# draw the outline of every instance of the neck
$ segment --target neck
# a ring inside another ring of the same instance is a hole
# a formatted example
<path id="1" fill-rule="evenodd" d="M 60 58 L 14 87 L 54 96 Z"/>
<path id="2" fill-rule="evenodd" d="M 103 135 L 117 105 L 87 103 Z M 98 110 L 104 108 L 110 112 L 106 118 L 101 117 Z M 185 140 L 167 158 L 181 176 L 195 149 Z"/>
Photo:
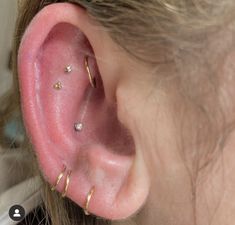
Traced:
<path id="1" fill-rule="evenodd" d="M 235 190 L 235 178 L 234 174 L 235 168 L 235 153 L 234 149 L 235 143 L 235 132 L 230 135 L 222 152 L 217 154 L 216 159 L 198 173 L 196 181 L 192 182 L 191 176 L 185 168 L 185 163 L 183 163 L 172 161 L 165 165 L 163 158 L 155 163 L 155 167 L 153 171 L 155 171 L 150 194 L 144 206 L 135 217 L 124 222 L 114 223 L 112 225 L 187 225 L 228 225 L 235 224 Z"/>
<path id="2" fill-rule="evenodd" d="M 231 134 L 229 139 L 221 154 L 217 156 L 216 160 L 199 173 L 194 191 L 188 175 L 186 173 L 182 176 L 180 169 L 174 175 L 169 170 L 159 171 L 156 177 L 160 177 L 153 183 L 150 195 L 146 204 L 136 217 L 131 220 L 117 224 L 120 225 L 173 225 L 226 225 L 230 225 L 235 224 L 235 192 L 235 180 L 234 176 L 235 166 L 235 153 L 234 149 L 235 143 L 235 134 Z"/>
<path id="3" fill-rule="evenodd" d="M 235 195 L 234 191 L 235 187 L 235 180 L 234 176 L 235 166 L 235 153 L 234 149 L 235 143 L 235 131 L 229 136 L 223 149 L 218 155 L 216 159 L 213 163 L 202 171 L 199 176 L 197 184 L 197 225 L 204 225 L 208 224 L 215 225 L 235 224 L 235 213 L 234 215 L 235 207 Z"/>

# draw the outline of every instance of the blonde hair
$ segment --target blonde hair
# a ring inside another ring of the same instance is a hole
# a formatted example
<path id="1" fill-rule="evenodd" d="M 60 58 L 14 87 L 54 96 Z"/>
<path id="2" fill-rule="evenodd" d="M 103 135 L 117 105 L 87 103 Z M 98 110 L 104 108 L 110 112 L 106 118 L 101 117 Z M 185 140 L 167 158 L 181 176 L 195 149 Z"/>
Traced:
<path id="1" fill-rule="evenodd" d="M 1 100 L 0 113 L 0 126 L 2 129 L 15 112 L 20 112 L 20 107 L 19 92 L 17 78 L 17 54 L 21 39 L 28 25 L 35 15 L 44 7 L 49 4 L 61 2 L 67 2 L 78 4 L 87 9 L 88 14 L 101 24 L 118 44 L 131 55 L 142 62 L 153 65 L 165 64 L 174 62 L 178 76 L 168 77 L 167 82 L 177 81 L 179 83 L 178 90 L 185 104 L 184 116 L 180 118 L 182 123 L 181 127 L 182 135 L 182 148 L 190 145 L 184 140 L 190 140 L 191 145 L 202 147 L 206 143 L 211 151 L 215 149 L 218 144 L 218 139 L 222 143 L 227 134 L 228 126 L 224 125 L 223 113 L 220 107 L 220 101 L 218 98 L 218 92 L 219 80 L 216 71 L 216 64 L 218 57 L 222 57 L 233 44 L 233 40 L 227 41 L 226 44 L 212 44 L 211 39 L 219 35 L 234 19 L 234 15 L 235 4 L 234 0 L 137 0 L 96 0 L 92 1 L 84 0 L 41 0 L 35 1 L 29 0 L 25 0 L 21 7 L 17 24 L 13 54 L 14 84 L 10 93 Z M 49 186 L 46 182 L 44 188 L 44 204 L 53 224 L 59 225 L 78 224 L 105 224 L 111 223 L 108 221 L 98 220 L 92 217 L 85 217 L 81 209 L 69 200 L 63 200 L 55 193 L 50 193 Z M 29 141 L 26 139 L 21 148 L 28 152 L 31 147 Z M 159 61 L 159 51 L 164 56 L 162 61 Z M 188 125 L 193 123 L 196 119 L 200 121 L 198 124 Z M 39 175 L 40 173 L 36 166 L 34 173 Z M 36 160 L 31 150 L 32 160 Z M 0 138 L 4 138 L 3 131 Z M 163 85 L 162 81 L 157 84 Z"/>

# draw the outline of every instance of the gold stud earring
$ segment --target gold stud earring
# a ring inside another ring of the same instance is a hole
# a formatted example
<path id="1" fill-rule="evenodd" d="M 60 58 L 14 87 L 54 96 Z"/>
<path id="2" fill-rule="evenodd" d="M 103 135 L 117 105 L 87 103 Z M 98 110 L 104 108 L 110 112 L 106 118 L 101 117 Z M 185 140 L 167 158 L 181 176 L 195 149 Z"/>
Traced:
<path id="1" fill-rule="evenodd" d="M 57 82 L 57 83 L 53 85 L 53 88 L 57 90 L 61 90 L 62 88 L 62 83 L 61 82 Z"/>
<path id="2" fill-rule="evenodd" d="M 93 88 L 96 88 L 97 87 L 96 82 L 95 76 L 94 78 L 91 74 L 91 73 L 88 62 L 88 56 L 86 56 L 85 59 L 85 68 L 86 68 L 90 83 Z"/>
<path id="3" fill-rule="evenodd" d="M 92 188 L 87 195 L 86 201 L 85 205 L 84 210 L 85 215 L 90 215 L 89 211 L 89 207 L 90 201 L 95 191 L 95 187 L 92 187 Z"/>
<path id="4" fill-rule="evenodd" d="M 54 184 L 51 188 L 51 191 L 55 191 L 56 188 L 60 182 L 64 175 L 66 170 L 66 168 L 64 165 L 62 172 L 58 175 L 57 180 L 55 184 L 55 186 Z"/>

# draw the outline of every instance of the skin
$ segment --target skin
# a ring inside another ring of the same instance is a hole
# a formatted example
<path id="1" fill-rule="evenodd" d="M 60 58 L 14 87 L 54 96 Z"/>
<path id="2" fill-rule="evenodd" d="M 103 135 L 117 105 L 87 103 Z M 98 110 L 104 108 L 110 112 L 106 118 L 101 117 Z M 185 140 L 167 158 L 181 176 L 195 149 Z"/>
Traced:
<path id="1" fill-rule="evenodd" d="M 172 105 L 180 101 L 176 91 L 177 85 L 173 84 L 168 94 L 155 88 L 155 78 L 152 67 L 138 61 L 128 54 L 113 41 L 106 30 L 96 26 L 83 9 L 73 5 L 61 3 L 45 7 L 33 20 L 25 33 L 19 50 L 18 65 L 22 107 L 25 125 L 29 136 L 35 148 L 40 167 L 46 179 L 50 184 L 54 183 L 64 164 L 68 170 L 73 170 L 67 196 L 79 205 L 84 207 L 85 197 L 93 185 L 97 187 L 89 208 L 91 213 L 104 218 L 119 220 L 118 224 L 130 224 L 121 220 L 132 216 L 132 221 L 140 224 L 183 225 L 232 224 L 235 209 L 233 192 L 235 183 L 233 174 L 234 168 L 234 139 L 232 134 L 224 150 L 210 166 L 196 174 L 192 168 L 195 160 L 192 151 L 187 151 L 183 157 L 179 144 L 177 127 L 173 118 L 178 112 L 172 112 Z M 90 92 L 90 97 L 85 116 L 85 129 L 79 135 L 73 131 L 73 123 L 80 119 L 80 114 Z M 98 89 L 91 89 L 84 65 L 84 56 L 94 54 L 96 58 L 90 57 L 90 69 L 97 79 Z M 221 76 L 226 92 L 232 94 L 235 80 L 228 80 Z M 174 73 L 174 66 L 159 66 L 160 73 Z M 227 66 L 226 62 L 234 60 L 232 53 L 221 65 L 222 74 Z M 63 88 L 59 91 L 53 89 L 53 84 L 59 80 L 63 83 Z M 71 74 L 64 74 L 63 69 L 70 63 L 74 69 Z M 233 104 L 229 102 L 228 115 L 233 120 Z M 58 192 L 63 192 L 62 181 L 57 187 Z"/>

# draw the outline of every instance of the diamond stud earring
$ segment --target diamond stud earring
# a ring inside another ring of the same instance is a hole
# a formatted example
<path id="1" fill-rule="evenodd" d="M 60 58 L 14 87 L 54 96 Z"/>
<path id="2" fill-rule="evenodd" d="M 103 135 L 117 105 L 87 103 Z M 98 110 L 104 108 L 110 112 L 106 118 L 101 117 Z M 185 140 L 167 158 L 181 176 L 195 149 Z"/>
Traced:
<path id="1" fill-rule="evenodd" d="M 70 65 L 66 66 L 66 67 L 64 71 L 66 72 L 64 73 L 71 73 L 72 71 L 72 67 L 73 66 Z"/>
<path id="2" fill-rule="evenodd" d="M 78 132 L 82 131 L 83 127 L 83 124 L 81 123 L 75 123 L 74 126 L 75 131 Z"/>

